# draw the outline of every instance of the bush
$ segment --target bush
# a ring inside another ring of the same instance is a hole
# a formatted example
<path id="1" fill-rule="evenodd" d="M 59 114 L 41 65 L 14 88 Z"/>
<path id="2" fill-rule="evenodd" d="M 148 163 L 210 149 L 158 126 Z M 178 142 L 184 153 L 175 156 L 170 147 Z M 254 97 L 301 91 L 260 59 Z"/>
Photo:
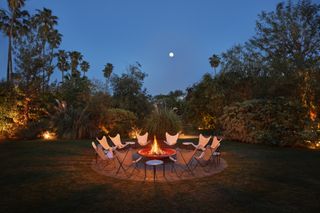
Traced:
<path id="1" fill-rule="evenodd" d="M 160 110 L 158 109 L 151 113 L 151 114 L 147 119 L 145 128 L 149 133 L 150 137 L 151 136 L 155 135 L 158 139 L 165 139 L 165 133 L 167 132 L 171 134 L 175 134 L 180 131 L 181 131 L 181 121 L 179 117 L 172 111 L 164 110 Z"/>
<path id="2" fill-rule="evenodd" d="M 115 108 L 111 109 L 110 108 L 107 112 L 106 119 L 104 125 L 102 126 L 102 130 L 106 133 L 111 135 L 114 136 L 119 133 L 121 136 L 125 136 L 128 137 L 130 131 L 136 126 L 137 118 L 133 112 L 127 110 Z"/>
<path id="3" fill-rule="evenodd" d="M 265 143 L 283 146 L 293 146 L 304 142 L 301 133 L 304 129 L 307 118 L 306 109 L 301 106 L 298 102 L 290 101 L 283 98 L 279 98 L 271 100 L 250 100 L 235 104 L 224 108 L 223 114 L 220 118 L 224 131 L 224 135 L 228 138 L 250 143 Z"/>
<path id="4" fill-rule="evenodd" d="M 10 84 L 4 82 L 0 82 L 0 134 L 2 138 L 16 138 L 16 134 L 19 128 L 23 127 L 26 123 L 25 115 L 24 110 L 23 93 L 17 88 Z"/>
<path id="5" fill-rule="evenodd" d="M 37 121 L 28 121 L 26 125 L 22 126 L 17 130 L 16 134 L 17 138 L 22 139 L 32 139 L 39 138 L 41 135 L 41 133 L 48 129 L 48 122 L 45 120 L 39 120 Z"/>

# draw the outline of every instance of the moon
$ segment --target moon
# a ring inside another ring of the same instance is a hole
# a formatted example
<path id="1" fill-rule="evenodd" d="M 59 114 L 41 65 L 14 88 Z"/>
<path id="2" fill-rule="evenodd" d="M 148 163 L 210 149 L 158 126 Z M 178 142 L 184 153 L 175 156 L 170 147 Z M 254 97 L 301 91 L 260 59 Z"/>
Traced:
<path id="1" fill-rule="evenodd" d="M 169 52 L 169 57 L 172 58 L 176 55 L 172 52 Z"/>

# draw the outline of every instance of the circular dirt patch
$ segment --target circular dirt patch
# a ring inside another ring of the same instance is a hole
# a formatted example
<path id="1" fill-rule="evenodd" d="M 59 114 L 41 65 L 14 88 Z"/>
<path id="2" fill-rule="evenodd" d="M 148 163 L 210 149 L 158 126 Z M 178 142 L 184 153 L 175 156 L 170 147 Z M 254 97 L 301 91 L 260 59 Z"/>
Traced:
<path id="1" fill-rule="evenodd" d="M 208 163 L 203 161 L 200 165 L 194 158 L 189 164 L 189 169 L 185 166 L 175 163 L 169 159 L 164 160 L 164 165 L 159 165 L 155 167 L 156 169 L 155 181 L 160 182 L 168 182 L 175 181 L 198 178 L 210 176 L 218 173 L 223 171 L 227 167 L 227 163 L 222 157 L 218 163 L 216 158 L 212 158 Z M 138 181 L 154 181 L 154 166 L 145 166 L 145 162 L 149 159 L 143 159 L 138 162 L 137 165 L 133 165 L 130 167 L 125 166 L 121 167 L 119 162 L 120 162 L 124 159 L 116 158 L 116 157 L 112 160 L 104 161 L 98 159 L 97 161 L 94 159 L 91 166 L 93 170 L 100 174 L 110 177 L 121 179 L 131 180 Z M 139 158 L 138 154 L 133 154 L 135 159 Z M 185 152 L 190 152 L 190 150 L 182 150 L 182 154 Z M 139 150 L 134 150 L 135 153 Z M 197 153 L 196 156 L 200 156 Z"/>

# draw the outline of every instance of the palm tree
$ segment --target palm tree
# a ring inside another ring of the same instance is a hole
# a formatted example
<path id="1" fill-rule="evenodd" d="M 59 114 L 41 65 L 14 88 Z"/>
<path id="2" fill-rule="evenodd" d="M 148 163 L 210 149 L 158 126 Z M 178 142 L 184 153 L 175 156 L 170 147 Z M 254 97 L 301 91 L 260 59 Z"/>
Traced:
<path id="1" fill-rule="evenodd" d="M 57 64 L 58 68 L 62 73 L 62 78 L 61 82 L 64 82 L 64 72 L 68 71 L 70 68 L 70 64 L 68 60 L 68 55 L 66 51 L 64 50 L 59 50 L 58 54 L 57 54 L 58 59 L 58 63 Z"/>
<path id="2" fill-rule="evenodd" d="M 79 76 L 78 66 L 82 60 L 83 59 L 83 55 L 80 52 L 76 51 L 71 51 L 73 52 L 69 52 L 69 56 L 71 61 L 70 65 L 71 71 L 71 78 L 74 77 Z"/>
<path id="3" fill-rule="evenodd" d="M 29 14 L 26 10 L 21 11 L 21 9 L 25 4 L 25 0 L 8 0 L 8 7 L 9 11 L 1 10 L 0 17 L 0 28 L 5 34 L 8 38 L 8 49 L 7 70 L 7 81 L 10 82 L 12 81 L 13 69 L 12 51 L 12 47 L 13 39 L 24 33 L 28 30 L 27 25 Z"/>
<path id="4" fill-rule="evenodd" d="M 47 74 L 47 84 L 49 81 L 51 73 L 52 61 L 54 57 L 54 49 L 58 48 L 61 42 L 61 39 L 62 35 L 54 28 L 58 23 L 58 17 L 53 15 L 51 10 L 46 8 L 41 9 L 43 10 L 37 10 L 37 12 L 32 19 L 32 23 L 36 29 L 38 34 L 38 38 L 40 39 L 41 45 L 42 58 L 46 61 L 46 65 L 43 70 L 42 73 L 43 84 L 43 88 L 45 88 L 45 74 Z"/>
<path id="5" fill-rule="evenodd" d="M 209 58 L 209 62 L 212 68 L 214 68 L 215 76 L 216 74 L 216 69 L 219 65 L 220 63 L 220 57 L 218 55 L 214 54 Z"/>
<path id="6" fill-rule="evenodd" d="M 106 79 L 106 90 L 108 93 L 109 87 L 109 83 L 110 77 L 113 71 L 114 67 L 111 63 L 107 63 L 102 71 L 103 71 L 104 76 Z"/>
<path id="7" fill-rule="evenodd" d="M 52 63 L 54 58 L 57 57 L 57 53 L 53 51 L 56 49 L 60 46 L 62 38 L 62 35 L 57 31 L 59 30 L 54 30 L 49 34 L 48 39 L 48 41 L 50 49 L 49 56 L 49 62 L 46 70 L 47 72 L 47 84 L 49 83 L 51 74 L 52 74 L 54 69 L 54 65 Z"/>
<path id="8" fill-rule="evenodd" d="M 83 75 L 85 76 L 85 73 L 89 70 L 90 66 L 90 64 L 86 61 L 82 61 L 80 65 L 81 70 L 83 71 Z"/>

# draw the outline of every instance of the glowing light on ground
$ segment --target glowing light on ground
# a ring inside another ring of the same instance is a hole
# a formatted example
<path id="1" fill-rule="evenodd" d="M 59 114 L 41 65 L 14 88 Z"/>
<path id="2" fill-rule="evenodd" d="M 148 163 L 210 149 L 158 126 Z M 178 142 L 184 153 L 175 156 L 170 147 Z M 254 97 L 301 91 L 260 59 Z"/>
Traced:
<path id="1" fill-rule="evenodd" d="M 42 135 L 43 139 L 48 140 L 52 140 L 56 138 L 56 137 L 55 133 L 47 131 L 45 131 Z"/>

